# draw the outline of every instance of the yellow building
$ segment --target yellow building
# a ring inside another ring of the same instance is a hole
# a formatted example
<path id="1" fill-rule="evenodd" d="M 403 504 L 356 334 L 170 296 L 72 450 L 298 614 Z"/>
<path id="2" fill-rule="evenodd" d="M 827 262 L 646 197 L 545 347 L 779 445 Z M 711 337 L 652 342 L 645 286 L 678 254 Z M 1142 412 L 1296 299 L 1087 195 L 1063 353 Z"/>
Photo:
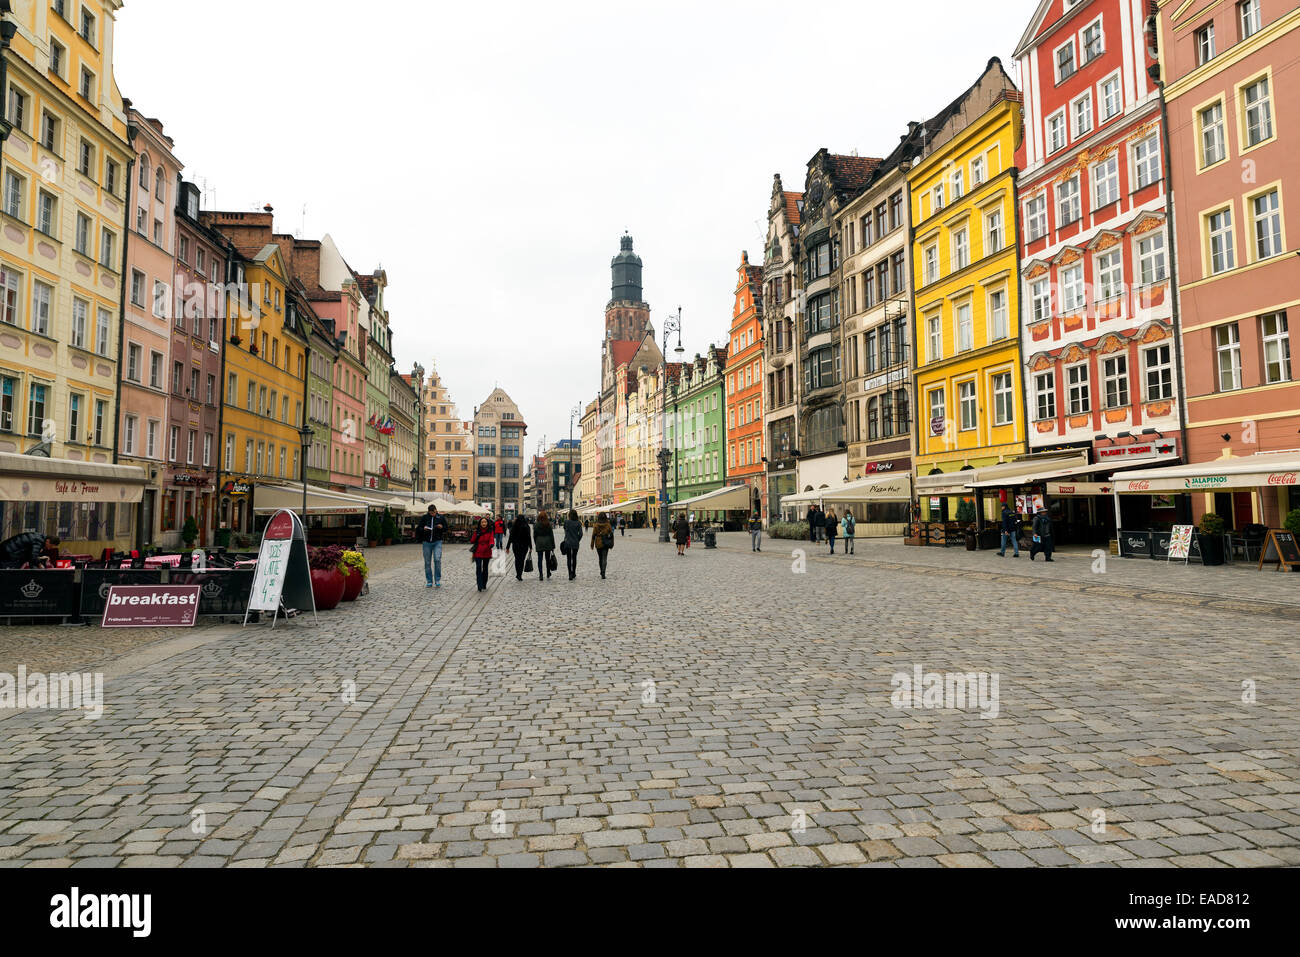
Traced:
<path id="1" fill-rule="evenodd" d="M 1015 153 L 1022 135 L 1020 95 L 996 58 L 976 84 L 930 123 L 926 151 L 909 172 L 913 224 L 915 378 L 918 404 L 915 468 L 923 515 L 934 521 L 955 519 L 959 501 L 973 495 L 962 490 L 963 478 L 947 474 L 1006 462 L 1026 451 L 1026 431 L 1021 370 L 1016 215 Z"/>
<path id="2" fill-rule="evenodd" d="M 203 222 L 227 236 L 239 254 L 234 271 L 234 289 L 242 292 L 243 302 L 229 300 L 230 328 L 227 336 L 224 392 L 223 445 L 232 461 L 222 474 L 229 477 L 222 491 L 232 499 L 231 523 L 234 533 L 254 531 L 253 516 L 259 484 L 295 485 L 301 481 L 299 427 L 304 424 L 303 410 L 307 370 L 306 353 L 311 324 L 308 304 L 292 288 L 282 251 L 273 237 L 272 212 L 260 213 L 203 213 Z"/>

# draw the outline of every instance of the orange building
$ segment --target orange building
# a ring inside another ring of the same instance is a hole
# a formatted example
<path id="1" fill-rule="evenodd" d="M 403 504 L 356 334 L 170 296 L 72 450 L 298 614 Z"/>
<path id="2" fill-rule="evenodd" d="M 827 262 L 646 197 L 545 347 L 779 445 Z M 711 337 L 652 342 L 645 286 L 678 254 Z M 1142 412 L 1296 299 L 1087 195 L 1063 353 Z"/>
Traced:
<path id="1" fill-rule="evenodd" d="M 763 347 L 761 315 L 763 267 L 750 265 L 747 253 L 743 253 L 738 275 L 730 334 L 731 341 L 727 365 L 727 403 L 726 424 L 727 446 L 727 483 L 731 485 L 749 485 L 753 491 L 754 510 L 761 511 L 767 501 L 763 441 Z"/>

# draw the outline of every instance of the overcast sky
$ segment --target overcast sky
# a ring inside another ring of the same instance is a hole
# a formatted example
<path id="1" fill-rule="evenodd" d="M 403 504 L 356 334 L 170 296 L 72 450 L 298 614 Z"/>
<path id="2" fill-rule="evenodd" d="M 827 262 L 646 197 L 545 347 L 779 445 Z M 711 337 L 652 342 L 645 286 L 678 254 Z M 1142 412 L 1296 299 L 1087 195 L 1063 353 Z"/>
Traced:
<path id="1" fill-rule="evenodd" d="M 868 0 L 789 2 L 713 0 L 428 2 L 424 0 L 226 0 L 216 5 L 183 0 L 126 0 L 117 31 L 116 73 L 123 95 L 164 123 L 189 178 L 207 186 L 207 208 L 247 210 L 273 204 L 277 229 L 315 239 L 329 232 L 359 273 L 384 265 L 398 368 L 436 365 L 466 419 L 498 383 L 517 401 L 530 428 L 527 450 L 568 435 L 570 409 L 598 392 L 603 311 L 611 293 L 609 263 L 626 228 L 645 262 L 645 293 L 656 326 L 680 305 L 688 354 L 726 340 L 741 250 L 760 263 L 773 173 L 781 173 L 787 189 L 801 191 L 807 162 L 818 149 L 880 157 L 894 148 L 908 121 L 934 114 L 974 81 L 994 54 L 1008 64 L 1037 0 L 945 0 L 906 4 Z"/>

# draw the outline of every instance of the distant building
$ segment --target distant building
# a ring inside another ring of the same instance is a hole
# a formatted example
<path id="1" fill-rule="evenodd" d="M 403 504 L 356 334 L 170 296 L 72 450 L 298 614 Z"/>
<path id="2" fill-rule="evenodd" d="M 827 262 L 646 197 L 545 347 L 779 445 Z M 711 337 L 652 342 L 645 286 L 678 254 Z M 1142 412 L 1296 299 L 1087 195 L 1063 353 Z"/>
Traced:
<path id="1" fill-rule="evenodd" d="M 522 484 L 524 475 L 523 441 L 527 433 L 527 426 L 516 404 L 502 388 L 496 388 L 475 412 L 474 427 L 476 466 L 476 500 L 497 515 L 516 515 L 523 510 Z"/>
<path id="2" fill-rule="evenodd" d="M 422 392 L 423 415 L 424 491 L 455 501 L 471 501 L 475 496 L 474 439 L 473 424 L 460 419 L 457 407 L 436 369 L 431 367 Z"/>

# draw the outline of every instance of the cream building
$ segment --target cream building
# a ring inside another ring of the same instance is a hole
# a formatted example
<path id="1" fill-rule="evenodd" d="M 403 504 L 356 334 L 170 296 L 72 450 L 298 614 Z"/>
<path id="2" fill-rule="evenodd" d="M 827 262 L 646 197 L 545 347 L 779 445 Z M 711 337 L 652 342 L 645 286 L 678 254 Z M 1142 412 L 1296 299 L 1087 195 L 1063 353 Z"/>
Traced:
<path id="1" fill-rule="evenodd" d="M 473 425 L 461 420 L 456 404 L 434 365 L 430 369 L 424 386 L 422 400 L 424 420 L 425 492 L 456 501 L 471 501 L 475 493 L 475 466 Z"/>

